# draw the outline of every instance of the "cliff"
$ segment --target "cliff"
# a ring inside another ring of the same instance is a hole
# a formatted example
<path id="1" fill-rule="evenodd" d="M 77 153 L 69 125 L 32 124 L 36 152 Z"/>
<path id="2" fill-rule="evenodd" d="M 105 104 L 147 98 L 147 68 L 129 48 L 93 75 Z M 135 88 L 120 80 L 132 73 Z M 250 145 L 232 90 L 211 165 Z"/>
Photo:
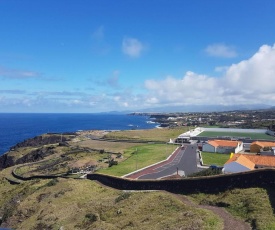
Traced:
<path id="1" fill-rule="evenodd" d="M 0 157 L 0 170 L 14 165 L 19 164 L 31 162 L 33 162 L 44 159 L 45 157 L 54 153 L 54 149 L 53 146 L 47 146 L 45 145 L 54 144 L 58 144 L 62 142 L 63 143 L 69 140 L 71 140 L 70 139 L 72 135 L 64 135 L 56 134 L 47 134 L 45 135 L 38 136 L 23 141 L 10 148 L 10 151 L 1 156 Z M 21 153 L 23 152 L 18 150 L 21 148 L 30 148 L 30 147 L 34 148 L 29 150 L 31 151 L 27 151 L 23 154 Z"/>

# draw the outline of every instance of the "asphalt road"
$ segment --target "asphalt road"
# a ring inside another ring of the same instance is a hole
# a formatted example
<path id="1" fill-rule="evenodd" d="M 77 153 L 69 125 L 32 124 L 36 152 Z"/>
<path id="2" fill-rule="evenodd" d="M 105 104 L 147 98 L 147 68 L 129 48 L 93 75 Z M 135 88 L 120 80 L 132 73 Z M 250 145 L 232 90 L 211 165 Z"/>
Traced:
<path id="1" fill-rule="evenodd" d="M 190 144 L 186 144 L 184 150 L 180 150 L 176 157 L 171 161 L 164 165 L 160 165 L 160 167 L 158 167 L 154 168 L 153 172 L 150 173 L 145 175 L 140 176 L 138 179 L 156 179 L 169 176 L 174 174 L 178 171 L 183 171 L 185 176 L 187 176 L 193 173 L 198 172 L 197 163 L 197 150 L 196 145 Z"/>

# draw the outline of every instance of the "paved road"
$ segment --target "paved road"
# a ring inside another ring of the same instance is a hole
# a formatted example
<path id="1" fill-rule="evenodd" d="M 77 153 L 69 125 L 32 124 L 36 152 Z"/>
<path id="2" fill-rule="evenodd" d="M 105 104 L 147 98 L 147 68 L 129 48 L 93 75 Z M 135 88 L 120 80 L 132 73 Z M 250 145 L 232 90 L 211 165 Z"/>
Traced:
<path id="1" fill-rule="evenodd" d="M 185 176 L 187 176 L 193 173 L 198 172 L 197 163 L 197 152 L 196 145 L 190 145 L 192 144 L 188 145 L 185 145 L 185 149 L 184 150 L 180 150 L 179 152 L 173 160 L 168 162 L 167 164 L 162 164 L 158 167 L 154 167 L 154 169 L 149 171 L 147 174 L 145 170 L 144 173 L 145 175 L 140 176 L 138 179 L 156 179 L 164 177 L 175 174 L 177 171 L 184 171 Z"/>

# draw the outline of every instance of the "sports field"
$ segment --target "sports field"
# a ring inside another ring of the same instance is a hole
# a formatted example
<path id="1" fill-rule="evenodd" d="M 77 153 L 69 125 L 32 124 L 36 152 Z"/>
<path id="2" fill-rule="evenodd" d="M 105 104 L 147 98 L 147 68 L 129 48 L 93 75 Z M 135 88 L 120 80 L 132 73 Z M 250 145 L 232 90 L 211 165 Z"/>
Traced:
<path id="1" fill-rule="evenodd" d="M 264 133 L 251 133 L 233 132 L 225 132 L 209 131 L 205 131 L 201 133 L 197 136 L 204 137 L 233 137 L 238 138 L 236 137 L 242 138 L 244 137 L 253 139 L 257 139 L 262 140 L 260 139 L 270 140 L 274 140 L 275 142 L 275 138 L 271 136 Z"/>

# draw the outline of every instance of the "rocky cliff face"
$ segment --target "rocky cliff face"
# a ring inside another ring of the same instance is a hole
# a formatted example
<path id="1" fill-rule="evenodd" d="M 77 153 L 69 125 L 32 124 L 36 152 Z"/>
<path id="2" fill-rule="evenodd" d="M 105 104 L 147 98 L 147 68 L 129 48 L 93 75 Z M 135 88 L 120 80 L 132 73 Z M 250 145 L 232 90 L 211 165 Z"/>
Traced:
<path id="1" fill-rule="evenodd" d="M 0 170 L 14 165 L 19 164 L 38 161 L 44 159 L 45 157 L 54 153 L 54 147 L 52 146 L 44 147 L 44 145 L 60 143 L 62 139 L 63 142 L 70 140 L 70 136 L 63 136 L 55 134 L 50 135 L 38 136 L 37 136 L 33 138 L 29 139 L 17 144 L 9 149 L 11 150 L 0 157 Z M 17 157 L 17 151 L 19 156 L 20 152 L 20 148 L 24 148 L 22 147 L 37 147 L 37 149 L 33 150 L 26 154 L 21 157 Z"/>
<path id="2" fill-rule="evenodd" d="M 63 135 L 58 135 L 54 134 L 54 135 L 37 136 L 33 138 L 29 139 L 26 140 L 22 142 L 17 144 L 14 146 L 9 149 L 11 150 L 15 150 L 22 147 L 37 147 L 49 144 L 53 144 L 68 140 L 68 137 Z"/>

